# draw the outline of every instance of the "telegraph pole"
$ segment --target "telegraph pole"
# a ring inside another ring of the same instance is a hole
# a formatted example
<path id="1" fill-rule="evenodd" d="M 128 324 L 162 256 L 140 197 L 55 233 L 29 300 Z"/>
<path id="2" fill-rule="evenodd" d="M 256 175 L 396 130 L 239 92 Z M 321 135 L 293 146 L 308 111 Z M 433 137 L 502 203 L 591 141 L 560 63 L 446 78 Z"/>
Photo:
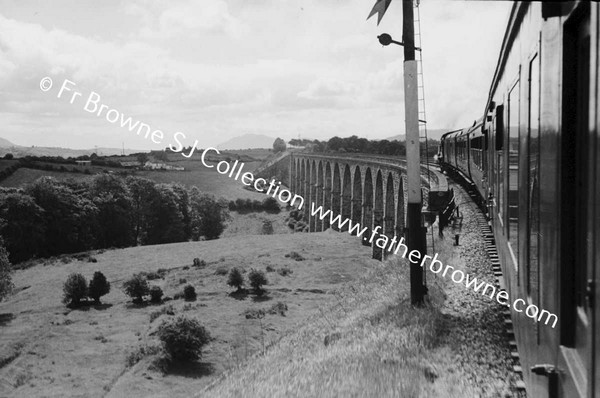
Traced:
<path id="1" fill-rule="evenodd" d="M 421 211 L 422 207 L 422 196 L 420 176 L 420 144 L 418 111 L 418 80 L 417 76 L 418 66 L 415 56 L 414 35 L 414 17 L 413 0 L 403 0 L 403 32 L 404 54 L 404 83 L 405 105 L 405 119 L 407 166 L 408 201 L 407 214 L 407 240 L 409 251 L 416 250 L 421 254 L 421 259 L 426 253 L 426 232 L 422 225 Z M 410 267 L 411 301 L 412 305 L 422 305 L 426 291 L 423 281 L 423 270 L 419 263 L 415 264 L 411 262 Z"/>
<path id="2" fill-rule="evenodd" d="M 422 49 L 415 47 L 414 32 L 414 11 L 413 0 L 402 0 L 403 10 L 403 42 L 394 41 L 389 34 L 384 33 L 377 37 L 382 45 L 386 46 L 392 43 L 404 46 L 404 84 L 405 106 L 405 121 L 408 199 L 406 236 L 409 255 L 414 250 L 419 252 L 421 260 L 425 256 L 427 247 L 426 240 L 426 229 L 422 225 L 422 196 L 420 174 L 420 145 L 419 122 L 418 75 L 418 63 L 415 56 L 415 51 Z M 424 283 L 424 273 L 419 261 L 415 264 L 410 262 L 411 303 L 416 306 L 423 304 L 427 289 Z M 377 0 L 367 19 L 378 13 L 378 25 L 392 0 Z"/>

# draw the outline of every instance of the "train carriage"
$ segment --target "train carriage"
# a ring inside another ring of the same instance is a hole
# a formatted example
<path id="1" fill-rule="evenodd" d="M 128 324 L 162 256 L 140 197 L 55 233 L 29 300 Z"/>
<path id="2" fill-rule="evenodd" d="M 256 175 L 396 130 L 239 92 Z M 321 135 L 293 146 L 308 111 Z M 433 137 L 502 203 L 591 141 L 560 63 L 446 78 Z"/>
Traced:
<path id="1" fill-rule="evenodd" d="M 518 2 L 513 5 L 481 126 L 467 133 L 467 163 L 457 160 L 457 149 L 465 129 L 443 135 L 441 145 L 443 168 L 460 170 L 462 176 L 477 186 L 481 198 L 487 200 L 488 212 L 501 262 L 506 288 L 511 298 L 522 298 L 527 310 L 546 309 L 559 317 L 555 326 L 535 321 L 522 312 L 510 310 L 528 392 L 532 397 L 600 398 L 600 285 L 600 117 L 598 66 L 600 28 L 599 23 L 600 6 L 596 3 L 574 1 L 560 3 Z"/>

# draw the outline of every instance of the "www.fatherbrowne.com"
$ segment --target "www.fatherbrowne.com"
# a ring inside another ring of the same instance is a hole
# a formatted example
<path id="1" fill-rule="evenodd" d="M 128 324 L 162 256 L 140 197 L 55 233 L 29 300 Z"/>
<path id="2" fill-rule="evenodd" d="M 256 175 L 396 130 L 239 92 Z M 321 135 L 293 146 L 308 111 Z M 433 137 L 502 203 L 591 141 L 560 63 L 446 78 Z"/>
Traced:
<path id="1" fill-rule="evenodd" d="M 420 260 L 420 267 L 427 267 L 426 261 L 431 260 L 428 266 L 430 271 L 436 274 L 440 273 L 444 278 L 448 273 L 452 281 L 459 284 L 464 283 L 465 289 L 471 289 L 495 300 L 500 304 L 512 308 L 517 312 L 525 312 L 526 316 L 540 322 L 545 319 L 545 325 L 553 319 L 552 328 L 557 324 L 558 317 L 544 309 L 540 310 L 536 305 L 532 304 L 525 307 L 525 300 L 518 298 L 509 305 L 509 294 L 504 290 L 496 291 L 495 287 L 483 281 L 478 281 L 476 277 L 472 277 L 468 274 L 449 265 L 445 265 L 439 260 L 437 252 L 433 257 L 426 255 L 421 259 L 421 253 L 415 249 L 409 252 L 403 236 L 399 241 L 396 236 L 390 239 L 385 235 L 378 233 L 382 226 L 376 226 L 371 233 L 369 244 L 375 239 L 375 245 L 384 250 L 398 255 L 401 251 L 401 256 L 408 259 L 411 263 L 417 264 Z M 334 213 L 329 210 L 324 210 L 322 206 L 316 207 L 315 203 L 311 203 L 311 217 L 318 216 L 320 220 L 329 219 L 331 225 L 337 225 L 340 231 L 347 227 L 347 232 L 361 237 L 368 229 L 347 218 L 342 221 L 342 217 L 338 215 L 334 217 Z M 378 238 L 374 239 L 377 234 Z"/>

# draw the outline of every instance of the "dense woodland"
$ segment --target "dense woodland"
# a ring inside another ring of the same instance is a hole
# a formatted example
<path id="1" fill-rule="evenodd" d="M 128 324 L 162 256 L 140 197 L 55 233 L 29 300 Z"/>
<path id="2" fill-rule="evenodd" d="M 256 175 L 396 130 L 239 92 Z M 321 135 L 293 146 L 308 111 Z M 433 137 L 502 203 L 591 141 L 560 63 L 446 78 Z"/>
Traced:
<path id="1" fill-rule="evenodd" d="M 111 174 L 98 174 L 88 182 L 69 180 L 62 183 L 50 177 L 43 177 L 21 189 L 5 188 L 0 190 L 0 231 L 11 262 L 16 263 L 34 257 L 43 257 L 103 248 L 158 244 L 204 239 L 217 239 L 224 230 L 224 222 L 229 216 L 227 202 L 201 192 L 195 187 L 189 189 L 180 184 L 162 184 L 143 178 L 131 176 L 124 178 Z"/>

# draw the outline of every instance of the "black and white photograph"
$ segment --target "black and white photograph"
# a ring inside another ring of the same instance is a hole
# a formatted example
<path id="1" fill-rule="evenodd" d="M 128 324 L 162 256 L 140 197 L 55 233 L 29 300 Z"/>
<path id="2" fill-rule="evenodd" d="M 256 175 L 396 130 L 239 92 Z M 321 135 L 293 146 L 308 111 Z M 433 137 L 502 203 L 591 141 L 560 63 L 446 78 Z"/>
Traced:
<path id="1" fill-rule="evenodd" d="M 0 398 L 73 397 L 132 398 L 222 397 L 511 398 L 600 398 L 600 4 L 588 1 L 417 0 L 0 0 Z"/>

